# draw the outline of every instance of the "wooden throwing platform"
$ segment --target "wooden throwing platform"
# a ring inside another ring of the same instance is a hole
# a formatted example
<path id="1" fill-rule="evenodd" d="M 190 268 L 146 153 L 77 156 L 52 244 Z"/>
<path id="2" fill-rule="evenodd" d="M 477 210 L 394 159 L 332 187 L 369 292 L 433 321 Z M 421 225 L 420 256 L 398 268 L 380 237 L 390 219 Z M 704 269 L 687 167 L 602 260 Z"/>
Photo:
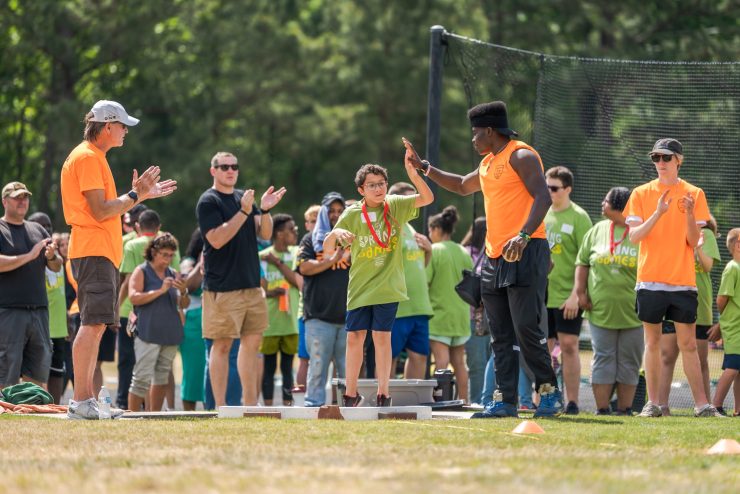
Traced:
<path id="1" fill-rule="evenodd" d="M 218 418 L 269 417 L 273 418 L 313 420 L 317 419 L 352 420 L 402 419 L 407 420 L 429 420 L 433 417 L 431 407 L 417 406 L 373 407 L 339 407 L 335 406 L 329 407 L 288 407 L 278 406 L 274 407 L 234 406 L 223 406 L 218 409 Z"/>

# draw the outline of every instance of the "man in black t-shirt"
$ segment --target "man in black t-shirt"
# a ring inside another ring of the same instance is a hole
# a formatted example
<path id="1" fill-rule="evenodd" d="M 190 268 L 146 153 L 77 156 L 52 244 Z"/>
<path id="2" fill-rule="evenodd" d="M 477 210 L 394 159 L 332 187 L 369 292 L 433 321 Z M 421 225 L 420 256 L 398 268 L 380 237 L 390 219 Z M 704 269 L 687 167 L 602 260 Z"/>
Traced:
<path id="1" fill-rule="evenodd" d="M 253 189 L 241 190 L 235 188 L 239 173 L 238 159 L 229 152 L 218 152 L 211 160 L 210 172 L 213 178 L 213 186 L 201 195 L 195 210 L 204 242 L 203 337 L 214 340 L 209 359 L 209 371 L 216 408 L 225 404 L 229 362 L 228 357 L 234 339 L 241 339 L 237 364 L 243 391 L 243 404 L 249 406 L 257 405 L 259 389 L 257 354 L 262 335 L 268 325 L 267 307 L 263 290 L 260 285 L 260 269 L 258 255 L 257 232 L 262 239 L 269 240 L 272 234 L 272 220 L 269 212 L 283 197 L 286 188 L 275 189 L 271 186 L 262 196 L 259 209 L 254 203 L 255 193 Z"/>
<path id="2" fill-rule="evenodd" d="M 346 335 L 344 330 L 347 290 L 349 275 L 349 250 L 337 249 L 331 257 L 324 258 L 322 250 L 324 237 L 334 227 L 345 208 L 344 199 L 339 193 L 330 192 L 323 198 L 316 225 L 313 231 L 306 234 L 300 244 L 297 269 L 304 278 L 303 292 L 306 346 L 310 356 L 305 403 L 306 406 L 323 406 L 326 401 L 325 390 L 329 363 L 333 360 L 339 378 L 345 378 L 345 365 Z"/>
<path id="3" fill-rule="evenodd" d="M 31 194 L 23 183 L 11 182 L 2 189 L 2 202 L 5 212 L 0 221 L 0 356 L 0 389 L 18 383 L 20 378 L 45 387 L 49 374 L 52 346 L 49 329 L 48 301 L 46 291 L 45 266 L 58 273 L 61 269 L 62 261 L 49 235 L 41 225 L 24 220 L 28 211 Z"/>

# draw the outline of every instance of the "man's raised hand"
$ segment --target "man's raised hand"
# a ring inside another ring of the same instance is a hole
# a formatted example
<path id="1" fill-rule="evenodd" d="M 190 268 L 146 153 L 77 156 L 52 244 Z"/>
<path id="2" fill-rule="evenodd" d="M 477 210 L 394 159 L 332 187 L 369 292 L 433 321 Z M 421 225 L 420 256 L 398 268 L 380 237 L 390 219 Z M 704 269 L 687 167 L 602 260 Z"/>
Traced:
<path id="1" fill-rule="evenodd" d="M 244 211 L 249 214 L 251 214 L 254 202 L 254 198 L 255 192 L 253 189 L 246 189 L 240 200 L 241 208 Z"/>
<path id="2" fill-rule="evenodd" d="M 139 177 L 137 170 L 133 171 L 132 190 L 137 193 L 140 202 L 149 199 L 163 197 L 172 194 L 177 188 L 177 182 L 171 179 L 160 181 L 161 169 L 157 166 L 151 166 Z"/>
<path id="3" fill-rule="evenodd" d="M 670 206 L 672 199 L 665 200 L 670 191 L 671 190 L 665 190 L 659 199 L 657 206 L 656 211 L 661 215 L 667 212 Z"/>
<path id="4" fill-rule="evenodd" d="M 275 191 L 274 186 L 270 186 L 265 192 L 262 196 L 260 204 L 260 209 L 268 211 L 278 204 L 286 192 L 285 186 Z"/>

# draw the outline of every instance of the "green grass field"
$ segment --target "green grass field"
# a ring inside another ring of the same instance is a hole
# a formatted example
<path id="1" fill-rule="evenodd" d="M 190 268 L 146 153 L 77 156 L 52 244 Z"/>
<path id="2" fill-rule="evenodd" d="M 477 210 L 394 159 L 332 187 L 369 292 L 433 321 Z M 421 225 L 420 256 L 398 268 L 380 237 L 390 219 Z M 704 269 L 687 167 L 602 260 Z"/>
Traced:
<path id="1" fill-rule="evenodd" d="M 720 438 L 740 439 L 740 419 L 696 419 L 684 416 L 653 420 L 617 417 L 596 417 L 582 416 L 538 421 L 547 434 L 536 436 L 518 436 L 510 433 L 520 420 L 454 420 L 349 422 L 327 421 L 281 421 L 268 419 L 202 420 L 125 420 L 109 422 L 81 422 L 35 417 L 0 416 L 1 465 L 0 493 L 51 492 L 57 493 L 143 492 L 287 492 L 370 493 L 451 492 L 460 493 L 505 492 L 509 493 L 622 492 L 681 493 L 685 492 L 736 493 L 740 484 L 740 456 L 707 456 L 704 452 Z"/>

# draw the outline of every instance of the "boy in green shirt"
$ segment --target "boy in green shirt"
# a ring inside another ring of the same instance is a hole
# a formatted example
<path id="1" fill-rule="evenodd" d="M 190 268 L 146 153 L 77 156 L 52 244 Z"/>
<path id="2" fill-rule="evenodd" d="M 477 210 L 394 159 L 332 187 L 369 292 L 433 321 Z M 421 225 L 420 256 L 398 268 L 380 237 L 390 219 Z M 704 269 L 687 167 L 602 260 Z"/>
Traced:
<path id="1" fill-rule="evenodd" d="M 592 227 L 592 222 L 586 211 L 570 200 L 574 180 L 572 172 L 563 165 L 548 169 L 545 175 L 552 203 L 544 221 L 546 228 L 553 266 L 548 276 L 547 310 L 548 314 L 549 345 L 551 352 L 556 338 L 559 342 L 562 355 L 563 378 L 568 402 L 565 410 L 566 414 L 578 414 L 580 378 L 579 336 L 582 324 L 582 314 L 579 308 L 574 279 L 576 258 L 586 232 Z"/>
<path id="2" fill-rule="evenodd" d="M 274 214 L 273 220 L 272 245 L 258 253 L 264 273 L 263 284 L 267 300 L 269 325 L 264 333 L 259 350 L 264 356 L 264 369 L 262 383 L 262 393 L 265 406 L 272 406 L 274 390 L 274 378 L 277 365 L 277 354 L 280 353 L 280 367 L 282 378 L 282 397 L 284 406 L 292 406 L 293 359 L 298 350 L 298 312 L 299 292 L 302 288 L 303 278 L 292 269 L 297 255 L 297 228 L 292 217 L 287 214 Z"/>
<path id="3" fill-rule="evenodd" d="M 716 302 L 720 313 L 720 323 L 711 328 L 709 337 L 713 342 L 722 337 L 725 353 L 723 364 L 723 372 L 717 384 L 713 404 L 721 414 L 725 414 L 722 405 L 730 388 L 735 382 L 735 411 L 737 416 L 740 397 L 737 392 L 740 367 L 740 228 L 733 228 L 728 234 L 726 244 L 733 259 L 727 264 L 723 272 L 720 286 Z"/>
<path id="4" fill-rule="evenodd" d="M 368 164 L 361 167 L 355 175 L 355 186 L 364 199 L 347 208 L 324 241 L 324 256 L 331 256 L 337 245 L 351 245 L 352 264 L 350 268 L 347 304 L 346 330 L 347 334 L 346 367 L 346 390 L 343 399 L 344 406 L 356 407 L 362 404 L 363 398 L 357 391 L 357 382 L 362 362 L 364 341 L 368 330 L 372 331 L 375 353 L 378 382 L 377 406 L 390 406 L 389 385 L 391 361 L 391 332 L 399 302 L 407 300 L 403 263 L 401 235 L 404 223 L 416 217 L 418 209 L 433 202 L 433 193 L 411 163 L 408 150 L 405 157 L 405 168 L 410 180 L 420 193 L 415 195 L 399 196 L 387 194 L 388 178 L 387 170 L 379 165 Z"/>

